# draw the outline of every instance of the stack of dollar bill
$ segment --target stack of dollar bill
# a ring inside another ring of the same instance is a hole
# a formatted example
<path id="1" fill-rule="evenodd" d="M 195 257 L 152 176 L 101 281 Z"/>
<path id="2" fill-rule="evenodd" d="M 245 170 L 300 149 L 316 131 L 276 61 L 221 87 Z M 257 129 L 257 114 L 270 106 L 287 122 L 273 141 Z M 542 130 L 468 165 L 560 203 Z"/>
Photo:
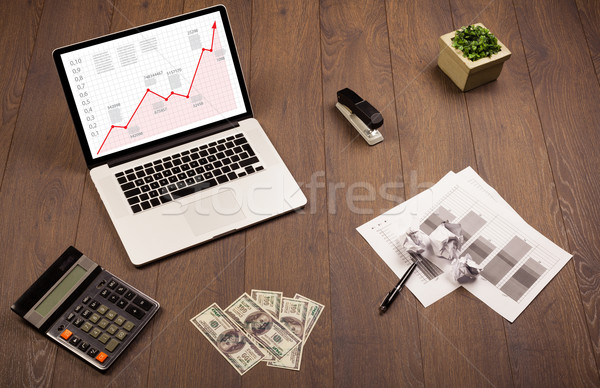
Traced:
<path id="1" fill-rule="evenodd" d="M 281 292 L 258 290 L 251 290 L 251 296 L 245 293 L 223 310 L 215 303 L 190 320 L 196 327 L 233 367 L 242 375 L 261 361 L 266 361 L 268 366 L 300 371 L 303 347 L 325 306 L 296 293 L 294 298 L 283 297 Z"/>

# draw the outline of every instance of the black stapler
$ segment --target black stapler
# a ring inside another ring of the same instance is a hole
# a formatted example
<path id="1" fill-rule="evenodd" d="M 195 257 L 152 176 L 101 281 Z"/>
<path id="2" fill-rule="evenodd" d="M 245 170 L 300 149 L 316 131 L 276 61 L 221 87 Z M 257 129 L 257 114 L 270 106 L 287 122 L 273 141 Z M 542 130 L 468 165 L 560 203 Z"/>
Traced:
<path id="1" fill-rule="evenodd" d="M 383 118 L 379 111 L 372 106 L 369 102 L 363 99 L 348 87 L 337 92 L 337 101 L 336 106 L 345 117 L 350 122 L 369 145 L 375 145 L 383 140 L 383 135 L 376 129 L 383 125 Z"/>

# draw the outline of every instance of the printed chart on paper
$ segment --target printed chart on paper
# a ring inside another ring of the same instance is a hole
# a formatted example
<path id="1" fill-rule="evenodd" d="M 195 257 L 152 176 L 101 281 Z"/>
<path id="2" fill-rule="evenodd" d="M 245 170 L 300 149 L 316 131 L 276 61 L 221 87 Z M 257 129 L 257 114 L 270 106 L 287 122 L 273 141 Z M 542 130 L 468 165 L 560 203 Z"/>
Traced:
<path id="1" fill-rule="evenodd" d="M 398 277 L 412 263 L 412 259 L 403 247 L 406 229 L 410 226 L 418 228 L 429 236 L 444 221 L 461 224 L 464 240 L 461 255 L 468 253 L 475 262 L 483 267 L 480 277 L 472 283 L 458 284 L 450 275 L 451 266 L 448 261 L 436 257 L 430 252 L 423 253 L 426 260 L 418 264 L 416 272 L 406 285 L 426 307 L 458 287 L 462 286 L 511 322 L 519 315 L 570 259 L 571 255 L 546 238 L 528 224 L 487 184 L 469 167 L 458 174 L 450 173 L 431 189 L 431 199 L 428 211 L 413 211 L 412 217 L 407 210 L 417 197 L 404 203 L 404 211 L 398 213 L 394 208 L 357 229 Z"/>

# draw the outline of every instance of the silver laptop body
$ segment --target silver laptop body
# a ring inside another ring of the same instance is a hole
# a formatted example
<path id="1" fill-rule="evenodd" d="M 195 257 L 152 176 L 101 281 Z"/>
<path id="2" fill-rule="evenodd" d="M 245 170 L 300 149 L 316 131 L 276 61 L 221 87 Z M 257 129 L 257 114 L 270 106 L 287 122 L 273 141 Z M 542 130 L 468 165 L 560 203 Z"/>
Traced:
<path id="1" fill-rule="evenodd" d="M 304 206 L 307 200 L 258 122 L 254 119 L 225 8 L 216 6 L 54 50 L 54 58 L 91 177 L 133 264 L 139 266 L 198 244 L 209 241 Z"/>

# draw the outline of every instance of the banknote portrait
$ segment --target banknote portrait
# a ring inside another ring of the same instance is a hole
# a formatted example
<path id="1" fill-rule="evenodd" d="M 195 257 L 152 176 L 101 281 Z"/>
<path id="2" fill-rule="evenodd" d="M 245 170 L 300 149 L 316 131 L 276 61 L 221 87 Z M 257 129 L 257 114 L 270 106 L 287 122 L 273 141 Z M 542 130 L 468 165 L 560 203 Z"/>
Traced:
<path id="1" fill-rule="evenodd" d="M 244 347 L 245 341 L 244 337 L 240 331 L 234 329 L 230 329 L 220 334 L 217 339 L 217 345 L 220 350 L 227 354 L 233 354 L 239 351 Z"/>
<path id="2" fill-rule="evenodd" d="M 245 323 L 246 328 L 256 335 L 261 335 L 268 331 L 272 327 L 273 323 L 272 319 L 267 313 L 261 312 L 256 312 L 247 316 L 244 323 Z"/>
<path id="3" fill-rule="evenodd" d="M 304 326 L 301 321 L 294 317 L 288 316 L 282 318 L 281 321 L 290 331 L 298 337 L 302 339 L 304 331 Z"/>

